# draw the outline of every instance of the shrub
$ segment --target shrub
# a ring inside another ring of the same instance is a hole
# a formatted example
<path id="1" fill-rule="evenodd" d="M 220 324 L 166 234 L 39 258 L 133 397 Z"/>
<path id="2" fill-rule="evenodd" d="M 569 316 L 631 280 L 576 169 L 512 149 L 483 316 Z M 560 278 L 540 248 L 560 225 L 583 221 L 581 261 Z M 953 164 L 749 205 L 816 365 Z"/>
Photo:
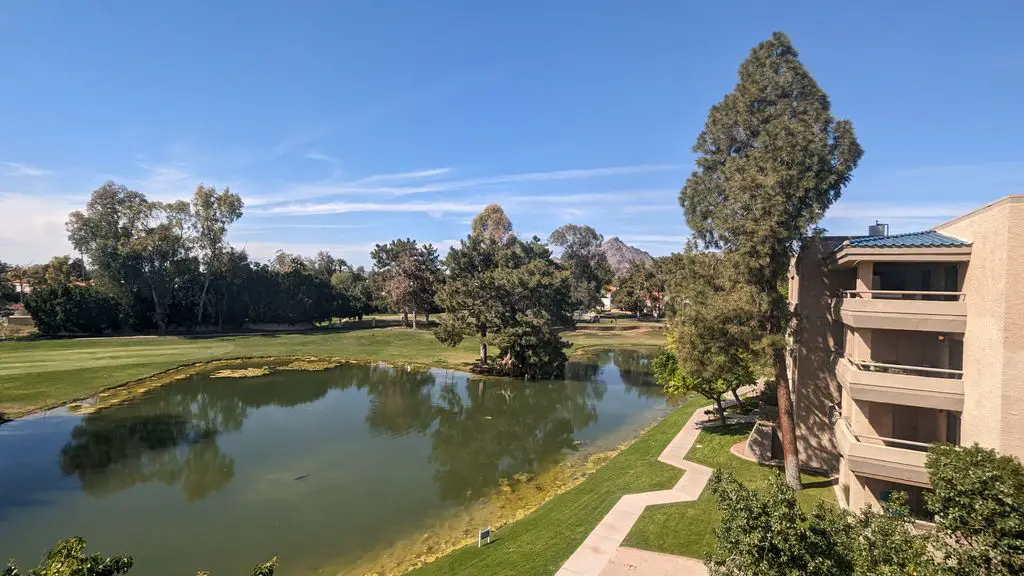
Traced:
<path id="1" fill-rule="evenodd" d="M 128 573 L 135 564 L 131 556 L 123 555 L 107 557 L 97 553 L 87 557 L 84 552 L 86 541 L 80 537 L 72 537 L 58 543 L 53 549 L 49 550 L 46 556 L 38 566 L 29 570 L 26 576 L 116 576 Z M 273 558 L 268 562 L 255 566 L 252 571 L 252 576 L 273 576 L 277 565 L 277 559 Z M 22 576 L 16 564 L 11 563 L 0 572 L 0 576 Z M 210 576 L 208 572 L 199 571 L 196 576 Z"/>
<path id="2" fill-rule="evenodd" d="M 47 335 L 72 334 L 99 334 L 119 328 L 120 308 L 116 300 L 96 287 L 70 284 L 40 287 L 27 296 L 25 303 L 26 309 L 32 316 L 40 333 Z"/>

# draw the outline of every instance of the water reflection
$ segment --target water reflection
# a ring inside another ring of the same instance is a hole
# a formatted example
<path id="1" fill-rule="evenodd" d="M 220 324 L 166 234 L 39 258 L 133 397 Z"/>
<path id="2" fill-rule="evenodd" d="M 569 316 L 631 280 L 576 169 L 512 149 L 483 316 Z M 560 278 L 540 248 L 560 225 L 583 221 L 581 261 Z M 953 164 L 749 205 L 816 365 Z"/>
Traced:
<path id="1" fill-rule="evenodd" d="M 369 429 L 372 433 L 393 436 L 402 436 L 412 433 L 423 434 L 429 429 L 436 417 L 433 404 L 433 387 L 437 382 L 435 374 L 426 370 L 404 370 L 381 366 L 372 366 L 361 372 L 362 379 L 356 383 L 357 388 L 366 388 L 369 402 L 366 420 Z"/>
<path id="2" fill-rule="evenodd" d="M 644 352 L 633 350 L 619 350 L 609 353 L 612 362 L 619 371 L 619 376 L 624 383 L 632 387 L 634 392 L 641 397 L 658 397 L 662 396 L 662 391 L 655 381 L 650 366 L 650 356 Z"/>
<path id="3" fill-rule="evenodd" d="M 597 451 L 616 446 L 655 418 L 664 404 L 656 388 L 645 385 L 643 356 L 633 352 L 602 353 L 569 365 L 565 382 L 530 382 L 477 378 L 461 373 L 356 365 L 319 372 L 278 372 L 250 379 L 212 379 L 202 375 L 149 391 L 135 400 L 79 417 L 59 413 L 12 422 L 0 430 L 0 457 L 7 465 L 0 477 L 0 555 L 31 564 L 57 538 L 78 533 L 104 549 L 131 551 L 148 575 L 172 576 L 199 565 L 225 575 L 247 569 L 253 552 L 284 557 L 297 573 L 354 565 L 370 551 L 383 549 L 410 535 L 432 530 L 435 521 L 460 516 L 464 505 L 499 488 L 503 480 L 521 474 L 542 474 L 571 450 Z M 144 523 L 123 521 L 141 515 L 149 520 Z"/>
<path id="4" fill-rule="evenodd" d="M 397 369 L 385 366 L 347 366 L 319 373 L 278 372 L 269 376 L 240 380 L 214 380 L 201 376 L 160 388 L 136 400 L 84 416 L 61 451 L 60 468 L 64 475 L 77 477 L 83 490 L 96 498 L 150 482 L 179 485 L 187 501 L 199 500 L 231 483 L 235 473 L 235 461 L 217 442 L 227 434 L 239 431 L 255 409 L 272 406 L 289 408 L 319 401 L 333 390 L 364 390 L 366 397 L 365 426 L 372 436 L 402 437 L 412 435 L 429 438 L 431 474 L 442 499 L 459 502 L 479 497 L 506 479 L 522 474 L 533 474 L 554 462 L 577 444 L 576 434 L 598 422 L 598 407 L 605 395 L 610 376 L 601 372 L 614 366 L 619 378 L 640 397 L 657 397 L 661 391 L 651 386 L 646 356 L 638 352 L 620 351 L 569 364 L 566 382 L 528 382 L 472 378 L 441 371 Z"/>
<path id="5" fill-rule="evenodd" d="M 597 421 L 597 404 L 605 394 L 606 385 L 601 382 L 547 382 L 524 385 L 518 382 L 469 380 L 462 395 L 450 383 L 442 386 L 438 406 L 438 425 L 431 435 L 432 447 L 430 460 L 435 469 L 433 477 L 441 492 L 441 497 L 447 500 L 472 499 L 498 484 L 499 480 L 523 473 L 531 474 L 550 464 L 575 443 L 574 433 Z"/>
<path id="6" fill-rule="evenodd" d="M 234 475 L 234 460 L 220 450 L 217 441 L 219 433 L 240 430 L 248 410 L 238 397 L 182 386 L 184 390 L 171 394 L 161 393 L 146 401 L 116 407 L 85 416 L 71 431 L 71 440 L 61 449 L 60 468 L 64 475 L 77 477 L 84 491 L 98 497 L 150 482 L 160 482 L 168 486 L 180 484 L 188 502 L 198 500 L 229 483 Z"/>

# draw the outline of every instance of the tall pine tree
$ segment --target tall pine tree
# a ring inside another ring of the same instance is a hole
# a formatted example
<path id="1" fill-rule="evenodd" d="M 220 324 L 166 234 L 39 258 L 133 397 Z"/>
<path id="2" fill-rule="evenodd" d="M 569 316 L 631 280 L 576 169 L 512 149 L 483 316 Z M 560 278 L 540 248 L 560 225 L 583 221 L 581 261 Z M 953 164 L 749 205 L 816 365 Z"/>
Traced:
<path id="1" fill-rule="evenodd" d="M 778 32 L 754 48 L 740 67 L 738 85 L 711 109 L 693 150 L 698 154 L 697 165 L 678 197 L 695 239 L 706 248 L 720 249 L 733 254 L 740 276 L 760 293 L 763 306 L 757 317 L 764 344 L 773 364 L 778 388 L 780 423 L 788 484 L 799 489 L 800 481 L 793 411 L 786 365 L 786 337 L 791 320 L 786 298 L 780 289 L 786 278 L 791 257 L 829 207 L 839 198 L 863 152 L 856 139 L 851 122 L 833 118 L 828 97 L 798 59 L 798 53 L 785 34 Z"/>

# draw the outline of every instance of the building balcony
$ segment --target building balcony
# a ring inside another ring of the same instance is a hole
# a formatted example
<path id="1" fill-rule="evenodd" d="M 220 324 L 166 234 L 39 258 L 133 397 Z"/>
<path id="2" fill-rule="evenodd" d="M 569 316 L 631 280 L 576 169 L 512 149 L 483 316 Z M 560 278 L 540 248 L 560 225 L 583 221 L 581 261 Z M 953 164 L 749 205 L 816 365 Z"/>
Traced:
<path id="1" fill-rule="evenodd" d="M 964 333 L 966 325 L 966 311 L 965 294 L 961 292 L 923 291 L 868 291 L 846 290 L 835 301 L 834 313 L 845 324 L 854 328 L 920 331 L 952 333 Z"/>
<path id="2" fill-rule="evenodd" d="M 835 426 L 836 438 L 839 450 L 845 459 L 849 470 L 855 474 L 888 481 L 925 487 L 930 487 L 929 475 L 925 467 L 928 444 L 896 439 L 854 434 L 850 425 L 845 418 L 840 417 Z"/>
<path id="3" fill-rule="evenodd" d="M 840 357 L 836 367 L 836 376 L 841 385 L 846 388 L 854 400 L 874 402 L 962 412 L 964 402 L 963 371 L 856 361 Z"/>

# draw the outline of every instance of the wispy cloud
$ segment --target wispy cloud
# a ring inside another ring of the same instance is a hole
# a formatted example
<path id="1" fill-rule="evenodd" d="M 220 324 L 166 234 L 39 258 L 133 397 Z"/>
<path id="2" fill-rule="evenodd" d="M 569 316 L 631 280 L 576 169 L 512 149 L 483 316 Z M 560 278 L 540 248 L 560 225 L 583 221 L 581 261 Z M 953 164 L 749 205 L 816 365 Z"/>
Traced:
<path id="1" fill-rule="evenodd" d="M 255 203 L 264 203 L 304 200 L 344 195 L 386 195 L 395 196 L 476 189 L 485 190 L 499 185 L 589 179 L 614 176 L 673 171 L 682 169 L 684 165 L 664 164 L 649 164 L 585 169 L 574 169 L 497 175 L 475 178 L 451 180 L 436 180 L 425 183 L 402 184 L 403 181 L 427 179 L 445 175 L 452 171 L 448 168 L 439 168 L 409 172 L 371 176 L 352 181 L 305 184 L 294 185 L 275 197 L 255 199 Z M 382 187 L 381 183 L 393 183 Z"/>
<path id="2" fill-rule="evenodd" d="M 684 165 L 668 164 L 649 164 L 647 165 L 639 165 L 584 169 L 573 169 L 500 175 L 452 182 L 448 182 L 448 186 L 459 187 L 471 187 L 510 183 L 585 179 L 621 175 L 673 171 L 681 169 Z"/>
<path id="3" fill-rule="evenodd" d="M 977 207 L 977 203 L 887 203 L 865 202 L 844 202 L 840 201 L 826 214 L 826 218 L 859 219 L 869 219 L 873 218 L 884 219 L 942 219 L 958 215 L 969 211 Z"/>
<path id="4" fill-rule="evenodd" d="M 300 229 L 355 229 L 372 227 L 372 224 L 307 224 L 285 223 L 267 223 L 257 226 L 245 226 L 240 224 L 233 229 L 246 232 L 257 231 L 261 231 L 269 229 L 291 228 Z"/>
<path id="5" fill-rule="evenodd" d="M 320 161 L 326 162 L 330 164 L 335 165 L 339 163 L 337 159 L 333 157 L 319 152 L 312 151 L 302 154 L 303 157 L 311 160 Z"/>
<path id="6" fill-rule="evenodd" d="M 633 202 L 641 200 L 657 199 L 663 197 L 667 193 L 663 190 L 626 190 L 610 192 L 569 194 L 546 194 L 511 196 L 503 199 L 503 203 L 528 205 L 543 204 L 587 204 L 604 202 L 623 203 Z"/>
<path id="7" fill-rule="evenodd" d="M 442 175 L 449 172 L 450 168 L 434 168 L 430 169 L 393 173 L 376 174 L 339 184 L 330 182 L 309 183 L 287 186 L 283 192 L 270 196 L 264 196 L 246 197 L 247 205 L 254 206 L 320 198 L 332 196 L 352 194 L 375 195 L 381 194 L 394 196 L 406 188 L 387 184 L 414 180 L 427 179 Z"/>
<path id="8" fill-rule="evenodd" d="M 424 213 L 434 216 L 438 216 L 448 213 L 475 213 L 481 211 L 485 205 L 476 203 L 444 202 L 399 202 L 393 203 L 371 202 L 332 202 L 330 203 L 304 204 L 294 204 L 272 207 L 254 211 L 255 213 L 267 215 L 304 215 L 335 214 L 359 212 L 398 213 Z"/>
<path id="9" fill-rule="evenodd" d="M 0 162 L 1 165 L 7 168 L 3 175 L 15 177 L 37 177 L 47 175 L 53 173 L 49 170 L 28 164 L 13 162 Z"/>
<path id="10" fill-rule="evenodd" d="M 429 169 L 397 173 L 373 175 L 356 180 L 351 183 L 353 185 L 358 185 L 370 183 L 394 181 L 399 181 L 429 178 L 442 175 L 450 172 L 451 168 L 435 168 Z"/>

